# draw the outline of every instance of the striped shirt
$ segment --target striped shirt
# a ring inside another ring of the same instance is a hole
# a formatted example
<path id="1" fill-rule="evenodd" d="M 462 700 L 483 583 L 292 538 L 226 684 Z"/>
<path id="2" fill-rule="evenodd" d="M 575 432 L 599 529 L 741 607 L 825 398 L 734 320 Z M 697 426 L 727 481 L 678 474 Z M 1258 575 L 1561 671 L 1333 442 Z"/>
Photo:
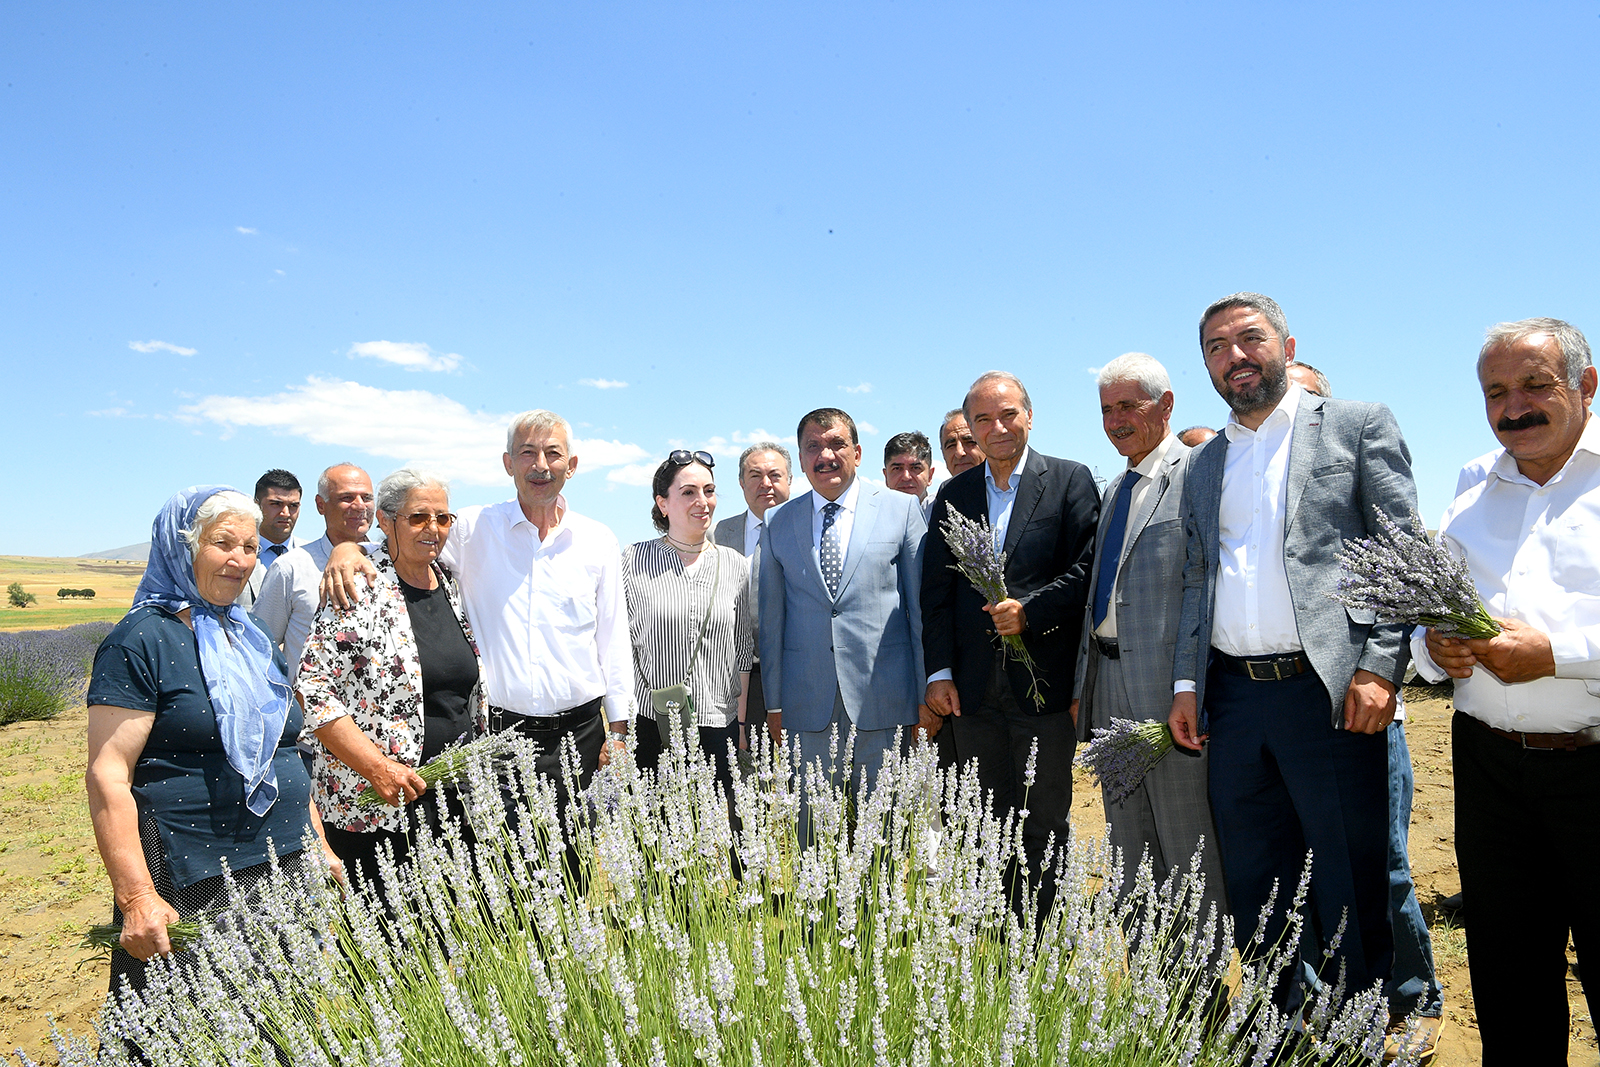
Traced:
<path id="1" fill-rule="evenodd" d="M 685 683 L 686 677 L 700 726 L 724 727 L 735 720 L 742 673 L 750 671 L 754 647 L 752 607 L 749 596 L 749 562 L 738 550 L 715 545 L 689 573 L 677 552 L 658 538 L 628 546 L 623 552 L 622 572 L 634 658 L 637 716 L 654 719 L 649 690 Z M 691 675 L 689 664 L 715 586 L 715 596 L 705 637 Z"/>

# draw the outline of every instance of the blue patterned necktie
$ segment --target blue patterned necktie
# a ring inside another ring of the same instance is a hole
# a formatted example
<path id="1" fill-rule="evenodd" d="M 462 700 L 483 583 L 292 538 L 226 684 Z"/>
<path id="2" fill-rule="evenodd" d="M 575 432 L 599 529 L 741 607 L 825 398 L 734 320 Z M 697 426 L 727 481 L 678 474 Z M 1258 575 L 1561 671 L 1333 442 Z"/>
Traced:
<path id="1" fill-rule="evenodd" d="M 1131 468 L 1125 475 L 1118 490 L 1111 519 L 1101 546 L 1101 564 L 1096 585 L 1092 626 L 1097 629 L 1107 617 L 1110 599 L 1121 557 L 1133 489 L 1143 477 Z"/>
<path id="2" fill-rule="evenodd" d="M 286 544 L 269 544 L 266 549 L 267 557 L 266 563 L 270 566 L 281 555 L 287 551 L 287 545 Z"/>
<path id="3" fill-rule="evenodd" d="M 830 596 L 836 597 L 842 573 L 842 549 L 838 528 L 835 524 L 841 505 L 835 502 L 825 503 L 822 510 L 823 516 L 819 556 L 822 574 Z"/>

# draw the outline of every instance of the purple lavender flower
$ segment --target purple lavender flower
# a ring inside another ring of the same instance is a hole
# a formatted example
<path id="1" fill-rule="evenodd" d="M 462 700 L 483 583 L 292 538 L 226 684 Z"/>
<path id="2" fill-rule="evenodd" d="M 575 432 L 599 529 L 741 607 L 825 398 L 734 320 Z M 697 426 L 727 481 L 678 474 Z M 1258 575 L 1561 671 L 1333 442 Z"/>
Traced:
<path id="1" fill-rule="evenodd" d="M 1131 795 L 1151 768 L 1175 746 L 1168 723 L 1153 720 L 1137 721 L 1113 718 L 1108 729 L 1093 729 L 1091 742 L 1079 757 L 1079 762 L 1103 785 L 1111 804 L 1119 803 Z"/>
<path id="2" fill-rule="evenodd" d="M 971 519 L 953 509 L 948 509 L 942 528 L 943 535 L 956 561 L 950 568 L 963 574 L 988 604 L 994 605 L 1008 598 L 1004 575 L 1007 554 L 999 548 L 992 529 L 986 519 Z M 1044 699 L 1036 675 L 1036 665 L 1020 635 L 1001 635 L 1000 640 L 1007 656 L 1020 663 L 1028 670 L 1031 683 L 1028 694 L 1036 706 L 1042 708 Z"/>
<path id="3" fill-rule="evenodd" d="M 1502 630 L 1488 613 L 1478 595 L 1466 561 L 1451 554 L 1442 542 L 1429 537 L 1419 516 L 1413 511 L 1408 531 L 1375 506 L 1381 532 L 1374 537 L 1345 541 L 1344 551 L 1336 558 L 1342 571 L 1336 590 L 1327 595 L 1349 607 L 1372 610 L 1382 622 L 1427 626 L 1462 638 L 1489 638 Z"/>
<path id="4" fill-rule="evenodd" d="M 99 642 L 112 627 L 107 623 L 85 623 L 62 629 L 0 633 L 0 723 L 53 718 L 80 698 Z"/>

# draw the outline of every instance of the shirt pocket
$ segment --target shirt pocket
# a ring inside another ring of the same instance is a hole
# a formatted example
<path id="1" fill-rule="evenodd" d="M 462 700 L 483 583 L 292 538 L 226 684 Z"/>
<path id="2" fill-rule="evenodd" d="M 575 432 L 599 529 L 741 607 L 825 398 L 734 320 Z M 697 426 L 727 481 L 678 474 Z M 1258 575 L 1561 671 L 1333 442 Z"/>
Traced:
<path id="1" fill-rule="evenodd" d="M 1552 549 L 1553 583 L 1562 589 L 1600 592 L 1600 523 L 1589 516 L 1558 519 Z"/>

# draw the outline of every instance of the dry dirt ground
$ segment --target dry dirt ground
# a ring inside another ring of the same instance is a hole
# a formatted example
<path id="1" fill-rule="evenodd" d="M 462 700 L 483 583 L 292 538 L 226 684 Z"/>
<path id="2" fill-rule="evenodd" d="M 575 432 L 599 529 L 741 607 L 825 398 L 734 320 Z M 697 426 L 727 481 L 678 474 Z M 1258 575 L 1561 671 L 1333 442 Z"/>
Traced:
<path id="1" fill-rule="evenodd" d="M 91 961 L 76 945 L 86 927 L 109 918 L 109 889 L 92 842 L 82 784 L 85 714 L 81 708 L 50 723 L 19 723 L 0 729 L 0 1051 L 21 1047 L 38 1057 L 47 1047 L 50 1016 L 77 1033 L 87 1033 L 107 982 L 105 964 Z M 1435 902 L 1459 890 L 1452 844 L 1453 806 L 1450 777 L 1447 700 L 1415 691 L 1410 700 L 1409 742 L 1416 770 L 1417 787 L 1410 852 L 1420 900 L 1433 928 L 1434 948 L 1446 999 L 1447 1030 L 1436 1065 L 1462 1067 L 1480 1062 L 1462 931 L 1441 918 Z M 1569 981 L 1573 1036 L 1569 1063 L 1589 1067 L 1600 1065 L 1594 1029 L 1576 979 Z M 1099 833 L 1102 820 L 1098 790 L 1080 776 L 1075 791 L 1074 822 L 1082 832 Z"/>

